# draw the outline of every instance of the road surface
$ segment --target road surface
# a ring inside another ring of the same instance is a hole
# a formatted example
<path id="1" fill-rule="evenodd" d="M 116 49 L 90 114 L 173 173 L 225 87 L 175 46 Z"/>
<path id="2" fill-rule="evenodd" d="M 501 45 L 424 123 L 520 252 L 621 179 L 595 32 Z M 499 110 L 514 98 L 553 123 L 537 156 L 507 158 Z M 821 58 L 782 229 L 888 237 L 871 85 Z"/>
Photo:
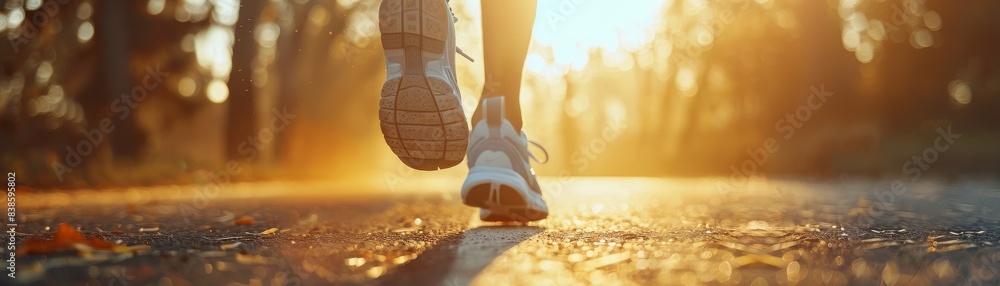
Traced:
<path id="1" fill-rule="evenodd" d="M 457 192 L 461 177 L 430 182 L 413 181 L 400 189 L 330 183 L 259 183 L 216 186 L 171 186 L 141 189 L 59 192 L 31 192 L 20 197 L 18 244 L 30 237 L 51 239 L 61 221 L 76 228 L 85 236 L 134 247 L 112 251 L 90 251 L 84 247 L 41 255 L 18 255 L 17 270 L 16 284 L 61 285 L 380 285 L 561 285 L 584 284 L 613 285 L 655 284 L 814 285 L 998 285 L 1000 275 L 1000 182 L 974 178 L 910 183 L 899 194 L 891 193 L 891 182 L 870 180 L 813 181 L 774 179 L 733 186 L 723 179 L 576 178 L 542 178 L 552 213 L 548 219 L 530 224 L 491 224 L 478 221 L 478 212 L 461 204 Z"/>

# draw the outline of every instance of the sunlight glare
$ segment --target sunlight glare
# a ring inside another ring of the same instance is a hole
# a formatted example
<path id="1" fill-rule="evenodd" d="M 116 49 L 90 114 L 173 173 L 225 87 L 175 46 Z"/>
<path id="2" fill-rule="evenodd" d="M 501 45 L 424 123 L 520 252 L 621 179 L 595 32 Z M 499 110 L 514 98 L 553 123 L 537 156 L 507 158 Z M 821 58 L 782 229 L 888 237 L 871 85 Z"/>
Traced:
<path id="1" fill-rule="evenodd" d="M 537 74 L 541 74 L 545 69 L 547 64 L 545 59 L 540 54 L 532 53 L 527 56 L 525 63 L 526 68 L 529 72 Z"/>
<path id="2" fill-rule="evenodd" d="M 659 14 L 665 2 L 661 0 L 645 0 L 641 1 L 539 1 L 533 37 L 536 42 L 544 46 L 552 46 L 557 65 L 571 66 L 576 70 L 588 64 L 590 49 L 599 47 L 610 51 L 637 50 L 651 41 L 655 25 L 659 20 Z"/>
<path id="3" fill-rule="evenodd" d="M 238 19 L 238 10 L 239 0 L 212 0 L 213 4 L 212 13 L 211 18 L 217 23 L 228 26 L 235 25 Z"/>
<path id="4" fill-rule="evenodd" d="M 216 25 L 212 25 L 211 27 L 200 33 L 194 38 L 197 61 L 201 67 L 210 70 L 213 76 L 217 78 L 223 78 L 228 76 L 232 65 L 231 60 L 231 48 L 233 41 L 233 33 L 232 28 Z"/>

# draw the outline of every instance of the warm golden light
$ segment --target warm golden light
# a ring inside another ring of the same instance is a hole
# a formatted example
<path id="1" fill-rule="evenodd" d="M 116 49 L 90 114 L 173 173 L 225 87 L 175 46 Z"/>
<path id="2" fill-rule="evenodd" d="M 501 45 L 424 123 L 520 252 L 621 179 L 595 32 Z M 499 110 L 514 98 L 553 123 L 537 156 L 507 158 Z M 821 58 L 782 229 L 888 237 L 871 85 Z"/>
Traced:
<path id="1" fill-rule="evenodd" d="M 585 67 L 590 59 L 590 50 L 595 49 L 602 49 L 612 54 L 636 51 L 650 42 L 665 1 L 659 0 L 649 0 L 645 1 L 539 1 L 533 37 L 538 45 L 553 48 L 554 63 L 564 68 L 579 70 Z"/>

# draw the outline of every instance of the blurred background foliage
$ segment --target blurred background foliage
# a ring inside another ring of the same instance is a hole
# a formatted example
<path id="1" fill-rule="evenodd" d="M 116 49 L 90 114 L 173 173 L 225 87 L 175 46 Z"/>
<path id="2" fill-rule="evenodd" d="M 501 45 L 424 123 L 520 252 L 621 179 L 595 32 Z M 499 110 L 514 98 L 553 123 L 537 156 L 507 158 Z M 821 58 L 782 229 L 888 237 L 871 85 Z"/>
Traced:
<path id="1" fill-rule="evenodd" d="M 901 165 L 933 144 L 937 129 L 950 127 L 963 138 L 934 164 L 935 175 L 951 176 L 1000 173 L 1000 29 L 1000 2 L 987 0 L 707 0 L 595 1 L 539 0 L 538 20 L 526 65 L 523 100 L 527 132 L 553 154 L 552 163 L 536 167 L 541 175 L 727 176 L 768 138 L 776 139 L 781 148 L 758 169 L 766 174 L 836 179 L 842 174 L 899 177 Z M 0 0 L 0 72 L 0 165 L 19 174 L 20 183 L 46 188 L 67 188 L 200 183 L 227 173 L 236 180 L 297 179 L 384 181 L 410 176 L 381 141 L 375 109 L 384 73 L 377 22 L 378 0 L 100 0 Z M 478 1 L 450 1 L 458 19 L 458 45 L 475 57 L 482 58 Z M 814 87 L 835 93 L 788 138 L 774 126 L 806 103 Z M 479 93 L 490 84 L 479 63 L 458 62 L 466 112 L 472 114 Z M 294 115 L 287 125 L 272 128 L 276 110 Z M 104 119 L 113 122 L 114 131 L 95 137 Z M 122 95 L 136 92 L 142 100 L 124 103 Z M 462 167 L 440 173 L 446 176 L 464 176 Z M 164 74 L 155 86 L 146 77 Z M 248 153 L 246 142 L 260 150 Z"/>

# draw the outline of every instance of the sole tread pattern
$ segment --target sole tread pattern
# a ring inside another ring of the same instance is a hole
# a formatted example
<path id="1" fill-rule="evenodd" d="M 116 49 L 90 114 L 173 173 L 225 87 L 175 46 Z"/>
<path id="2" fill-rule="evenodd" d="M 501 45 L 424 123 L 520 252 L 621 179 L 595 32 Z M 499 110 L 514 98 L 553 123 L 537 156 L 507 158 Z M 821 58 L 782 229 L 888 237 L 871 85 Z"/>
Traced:
<path id="1" fill-rule="evenodd" d="M 436 170 L 457 165 L 464 159 L 468 143 L 468 125 L 455 89 L 444 79 L 434 76 L 428 76 L 426 71 L 427 61 L 443 59 L 448 35 L 451 16 L 444 0 L 383 0 L 379 13 L 383 48 L 387 51 L 402 51 L 404 58 L 402 63 L 402 76 L 388 78 L 382 88 L 379 113 L 380 125 L 386 142 L 394 153 L 408 166 L 422 170 Z"/>

